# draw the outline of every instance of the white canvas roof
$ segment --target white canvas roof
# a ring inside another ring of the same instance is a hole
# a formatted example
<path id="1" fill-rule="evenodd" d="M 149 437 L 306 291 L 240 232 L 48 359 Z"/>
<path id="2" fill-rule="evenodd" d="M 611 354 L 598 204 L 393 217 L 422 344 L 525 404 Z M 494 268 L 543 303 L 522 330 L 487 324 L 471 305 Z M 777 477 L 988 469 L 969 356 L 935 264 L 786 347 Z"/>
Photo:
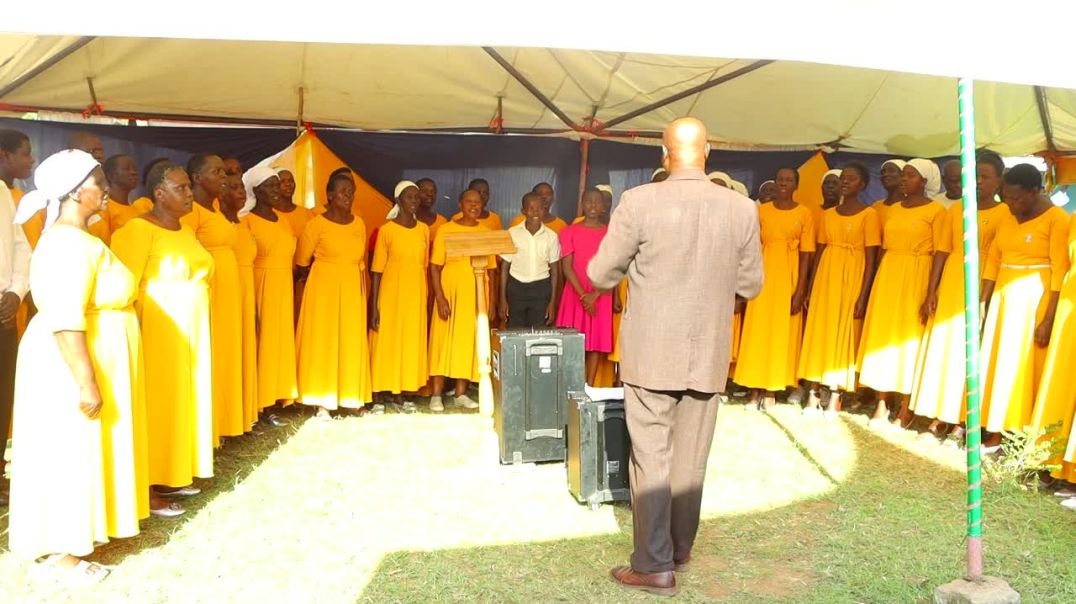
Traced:
<path id="1" fill-rule="evenodd" d="M 1069 17 L 1070 2 L 879 2 L 867 0 L 821 0 L 791 3 L 761 0 L 730 5 L 717 2 L 652 5 L 647 13 L 622 3 L 549 1 L 526 6 L 500 2 L 425 3 L 408 0 L 344 7 L 317 0 L 277 9 L 191 0 L 170 8 L 118 0 L 101 9 L 68 2 L 20 3 L 0 27 L 16 33 L 0 35 L 0 102 L 9 110 L 25 108 L 83 111 L 95 100 L 107 115 L 239 120 L 282 124 L 301 120 L 321 125 L 380 130 L 439 130 L 485 132 L 498 125 L 506 132 L 653 137 L 673 117 L 692 114 L 706 122 L 716 146 L 752 149 L 834 148 L 904 155 L 938 156 L 957 152 L 956 76 L 976 77 L 977 143 L 1005 154 L 1076 150 L 1076 71 L 1064 66 L 1064 37 L 1044 34 L 1044 23 Z"/>

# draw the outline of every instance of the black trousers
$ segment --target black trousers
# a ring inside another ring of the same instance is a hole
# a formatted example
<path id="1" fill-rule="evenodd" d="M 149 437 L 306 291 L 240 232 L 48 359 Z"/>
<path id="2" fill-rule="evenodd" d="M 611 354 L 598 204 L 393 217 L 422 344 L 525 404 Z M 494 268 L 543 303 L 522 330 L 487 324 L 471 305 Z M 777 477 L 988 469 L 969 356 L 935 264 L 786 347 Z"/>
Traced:
<path id="1" fill-rule="evenodd" d="M 10 435 L 10 425 L 12 417 L 17 347 L 17 337 L 15 328 L 0 326 L 0 433 L 3 437 L 0 441 L 0 479 L 2 479 L 5 463 L 2 458 L 2 454 Z"/>
<path id="2" fill-rule="evenodd" d="M 545 312 L 552 295 L 552 284 L 550 278 L 530 283 L 523 283 L 515 279 L 509 273 L 506 288 L 506 296 L 509 307 L 508 328 L 540 328 L 546 326 Z"/>

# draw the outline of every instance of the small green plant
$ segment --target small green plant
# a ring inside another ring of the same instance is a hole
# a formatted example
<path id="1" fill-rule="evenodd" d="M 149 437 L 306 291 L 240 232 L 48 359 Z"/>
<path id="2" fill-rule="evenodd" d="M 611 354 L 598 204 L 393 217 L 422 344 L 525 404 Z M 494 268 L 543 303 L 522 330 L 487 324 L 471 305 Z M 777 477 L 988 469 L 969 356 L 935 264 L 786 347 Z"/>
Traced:
<path id="1" fill-rule="evenodd" d="M 1032 488 L 1040 473 L 1056 471 L 1061 466 L 1056 462 L 1064 451 L 1065 443 L 1056 437 L 1061 428 L 1060 422 L 1043 428 L 1027 426 L 1020 430 L 1002 431 L 1003 441 L 1000 456 L 986 458 L 984 462 L 984 473 L 987 480 L 995 484 L 1007 484 L 1025 489 Z"/>

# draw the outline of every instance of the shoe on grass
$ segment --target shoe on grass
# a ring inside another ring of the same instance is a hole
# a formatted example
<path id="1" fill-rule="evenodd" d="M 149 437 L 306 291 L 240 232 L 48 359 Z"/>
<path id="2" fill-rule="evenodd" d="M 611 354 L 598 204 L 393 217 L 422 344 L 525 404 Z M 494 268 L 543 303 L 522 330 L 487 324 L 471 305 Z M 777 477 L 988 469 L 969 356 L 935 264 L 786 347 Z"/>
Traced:
<path id="1" fill-rule="evenodd" d="M 441 396 L 434 396 L 430 398 L 429 408 L 431 412 L 444 412 L 444 407 Z"/>
<path id="2" fill-rule="evenodd" d="M 476 402 L 472 399 L 466 394 L 455 396 L 453 401 L 454 405 L 461 407 L 465 409 L 476 409 L 479 407 L 479 403 Z"/>

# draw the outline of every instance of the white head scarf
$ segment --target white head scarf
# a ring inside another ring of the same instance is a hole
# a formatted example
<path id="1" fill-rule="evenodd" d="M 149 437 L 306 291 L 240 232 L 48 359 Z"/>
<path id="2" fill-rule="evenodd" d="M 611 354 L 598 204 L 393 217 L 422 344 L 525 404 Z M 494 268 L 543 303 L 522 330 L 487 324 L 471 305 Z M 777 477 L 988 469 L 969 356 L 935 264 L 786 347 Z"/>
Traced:
<path id="1" fill-rule="evenodd" d="M 747 188 L 743 183 L 739 181 L 733 180 L 730 184 L 730 188 L 745 197 L 749 197 L 749 193 Z"/>
<path id="2" fill-rule="evenodd" d="M 653 171 L 651 177 L 651 181 L 660 174 L 668 172 L 667 171 L 664 167 L 659 167 Z"/>
<path id="3" fill-rule="evenodd" d="M 611 186 L 607 184 L 600 184 L 595 186 L 596 189 L 600 191 L 605 192 L 611 195 L 613 194 L 613 190 Z"/>
<path id="4" fill-rule="evenodd" d="M 707 179 L 710 180 L 719 179 L 726 183 L 727 188 L 732 188 L 732 183 L 735 182 L 727 173 L 720 171 L 715 171 L 707 174 Z"/>
<path id="5" fill-rule="evenodd" d="M 908 164 L 904 160 L 898 159 L 890 159 L 882 163 L 881 168 L 884 168 L 886 164 L 892 164 L 900 170 L 904 170 L 902 169 Z"/>
<path id="6" fill-rule="evenodd" d="M 238 213 L 238 216 L 242 216 L 250 212 L 256 204 L 256 197 L 254 193 L 254 188 L 261 185 L 270 178 L 278 176 L 278 169 L 266 166 L 255 166 L 245 172 L 242 177 L 246 195 L 246 201 L 243 207 Z"/>
<path id="7" fill-rule="evenodd" d="M 929 199 L 932 199 L 940 193 L 942 189 L 941 173 L 936 163 L 926 159 L 917 158 L 909 161 L 907 165 L 915 168 L 926 181 L 925 189 L 923 195 Z"/>
<path id="8" fill-rule="evenodd" d="M 93 171 L 101 165 L 89 154 L 81 150 L 67 149 L 54 154 L 39 164 L 34 173 L 35 190 L 28 193 L 20 200 L 13 222 L 22 225 L 43 208 L 47 211 L 43 230 L 49 228 L 57 219 L 62 200 L 82 185 Z"/>
<path id="9" fill-rule="evenodd" d="M 388 220 L 394 220 L 399 215 L 400 211 L 399 198 L 406 189 L 412 187 L 418 188 L 416 184 L 409 180 L 401 180 L 396 186 L 394 190 L 394 206 L 388 213 L 385 218 Z"/>
<path id="10" fill-rule="evenodd" d="M 823 180 L 823 183 L 827 177 L 831 175 L 837 176 L 839 179 L 842 171 L 841 169 L 831 169 L 825 173 L 822 180 Z"/>

